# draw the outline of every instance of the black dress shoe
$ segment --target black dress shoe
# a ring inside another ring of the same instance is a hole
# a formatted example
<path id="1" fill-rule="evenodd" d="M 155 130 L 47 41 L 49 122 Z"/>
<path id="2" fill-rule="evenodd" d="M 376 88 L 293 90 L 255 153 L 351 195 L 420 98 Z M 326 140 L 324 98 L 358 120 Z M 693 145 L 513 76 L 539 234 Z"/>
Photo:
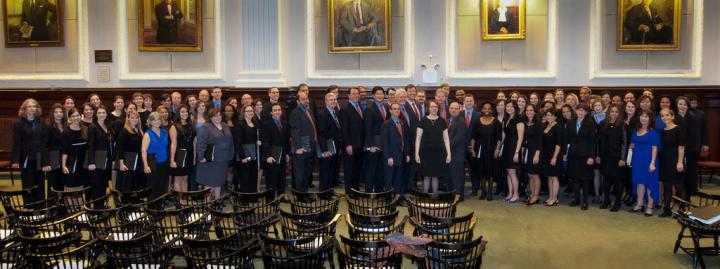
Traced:
<path id="1" fill-rule="evenodd" d="M 489 194 L 488 194 L 486 198 L 487 201 L 492 201 L 493 199 L 493 195 Z"/>
<path id="2" fill-rule="evenodd" d="M 478 195 L 478 191 L 476 190 L 472 190 L 470 196 L 477 196 Z"/>
<path id="3" fill-rule="evenodd" d="M 573 200 L 573 201 L 569 203 L 570 208 L 571 207 L 575 207 L 579 205 L 580 203 L 579 201 Z"/>
<path id="4" fill-rule="evenodd" d="M 581 209 L 582 210 L 587 210 L 588 208 L 588 203 L 584 202 L 583 204 L 582 202 Z"/>
<path id="5" fill-rule="evenodd" d="M 669 210 L 663 210 L 663 212 L 662 213 L 658 215 L 658 217 L 663 218 L 670 217 L 672 216 L 672 212 Z"/>
<path id="6" fill-rule="evenodd" d="M 610 210 L 612 212 L 616 212 L 620 210 L 621 205 L 620 203 L 617 203 L 613 204 L 613 205 Z"/>
<path id="7" fill-rule="evenodd" d="M 600 206 L 600 209 L 607 209 L 609 207 L 609 203 L 605 202 Z"/>

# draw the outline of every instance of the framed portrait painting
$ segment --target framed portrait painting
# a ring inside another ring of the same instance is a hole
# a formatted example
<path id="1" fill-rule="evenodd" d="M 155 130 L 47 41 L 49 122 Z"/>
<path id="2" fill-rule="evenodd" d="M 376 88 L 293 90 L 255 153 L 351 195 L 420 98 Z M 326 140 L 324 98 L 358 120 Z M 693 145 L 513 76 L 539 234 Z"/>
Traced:
<path id="1" fill-rule="evenodd" d="M 3 24 L 5 36 L 5 43 L 6 47 L 29 47 L 52 46 L 64 46 L 63 16 L 64 8 L 62 0 L 2 0 L 3 18 Z"/>
<path id="2" fill-rule="evenodd" d="M 482 0 L 481 8 L 482 20 L 482 40 L 520 40 L 525 39 L 526 33 L 525 27 L 526 17 L 526 0 Z"/>
<path id="3" fill-rule="evenodd" d="M 197 52 L 202 51 L 202 0 L 137 0 L 138 12 L 138 47 L 140 51 L 180 51 Z"/>
<path id="4" fill-rule="evenodd" d="M 681 16 L 682 0 L 618 0 L 617 50 L 679 50 L 680 46 Z"/>
<path id="5" fill-rule="evenodd" d="M 328 12 L 328 48 L 330 53 L 356 53 L 391 52 L 391 28 L 392 19 L 391 0 L 327 0 Z"/>

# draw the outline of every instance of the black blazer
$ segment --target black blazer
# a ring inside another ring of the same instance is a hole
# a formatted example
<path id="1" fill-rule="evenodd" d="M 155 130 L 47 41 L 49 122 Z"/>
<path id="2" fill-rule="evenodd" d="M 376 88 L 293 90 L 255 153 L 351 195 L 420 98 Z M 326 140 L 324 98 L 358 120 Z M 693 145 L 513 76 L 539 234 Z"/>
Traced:
<path id="1" fill-rule="evenodd" d="M 608 124 L 601 125 L 598 135 L 598 147 L 599 149 L 598 156 L 604 159 L 625 159 L 628 142 L 628 138 L 624 122 L 620 123 Z"/>
<path id="2" fill-rule="evenodd" d="M 340 112 L 341 116 L 341 128 L 343 140 L 346 145 L 351 145 L 353 149 L 357 149 L 362 148 L 365 144 L 365 128 L 363 119 L 352 104 L 348 103 L 342 108 Z M 362 111 L 360 104 L 358 103 L 358 108 Z"/>
<path id="3" fill-rule="evenodd" d="M 477 129 L 476 128 L 479 123 L 480 113 L 474 109 L 471 113 L 469 126 L 466 122 L 466 126 L 468 126 L 467 139 L 469 141 L 472 137 L 473 130 Z M 459 116 L 463 118 L 464 121 L 465 119 L 465 112 L 466 111 L 462 110 Z"/>
<path id="4" fill-rule="evenodd" d="M 282 126 L 282 133 L 280 131 L 272 118 L 270 118 L 262 123 L 263 134 L 261 138 L 262 144 L 261 150 L 263 159 L 262 163 L 266 164 L 265 159 L 271 156 L 273 147 L 278 146 L 283 148 L 283 155 L 291 154 L 290 150 L 289 133 L 289 128 L 286 121 L 285 123 L 281 118 Z M 286 158 L 280 158 L 283 160 L 278 160 L 279 163 L 284 163 Z"/>
<path id="5" fill-rule="evenodd" d="M 567 125 L 566 134 L 567 144 L 569 144 L 568 155 L 569 158 L 581 158 L 583 159 L 596 157 L 596 143 L 597 145 L 596 124 L 588 115 L 582 123 L 579 131 L 576 131 L 576 125 L 577 119 L 570 120 Z"/>
<path id="6" fill-rule="evenodd" d="M 336 123 L 330 112 L 327 107 L 319 111 L 317 120 L 318 128 L 318 140 L 319 146 L 323 152 L 327 151 L 327 144 L 325 141 L 329 139 L 333 140 L 338 151 L 342 150 L 343 144 L 343 139 L 341 131 L 341 122 L 339 113 L 335 112 L 338 121 L 336 125 Z"/>
<path id="7" fill-rule="evenodd" d="M 14 124 L 13 129 L 13 145 L 11 159 L 11 163 L 18 163 L 23 169 L 25 161 L 36 161 L 39 153 L 42 156 L 47 154 L 46 141 L 47 131 L 44 123 L 41 119 L 37 117 L 32 121 L 27 120 L 24 116 L 19 121 Z"/>
<path id="8" fill-rule="evenodd" d="M 133 134 L 129 132 L 123 127 L 118 135 L 117 140 L 117 160 L 124 160 L 126 152 L 137 153 L 139 154 L 141 151 L 141 146 L 143 135 L 144 134 L 138 133 Z"/>
<path id="9" fill-rule="evenodd" d="M 385 120 L 383 117 L 381 112 L 378 107 L 374 101 L 368 103 L 368 105 L 364 115 L 365 133 L 365 147 L 368 148 L 374 146 L 381 147 L 374 138 L 381 135 L 380 131 L 381 127 Z M 388 106 L 384 104 L 380 104 L 384 107 L 388 120 L 390 118 L 390 114 Z"/>
<path id="10" fill-rule="evenodd" d="M 103 162 L 100 160 L 95 160 L 95 156 L 94 152 L 99 151 L 107 151 L 109 160 L 112 160 L 112 155 L 114 152 L 114 136 L 110 127 L 111 126 L 106 126 L 108 133 L 104 132 L 100 126 L 95 123 L 90 125 L 88 129 L 88 150 L 91 154 L 86 157 L 88 160 L 88 164 L 96 164 L 96 161 Z"/>
<path id="11" fill-rule="evenodd" d="M 397 118 L 401 125 L 403 135 L 401 136 L 393 120 L 390 118 L 382 124 L 381 128 L 382 154 L 383 152 L 384 163 L 386 164 L 388 159 L 392 158 L 394 161 L 394 166 L 399 166 L 405 162 L 405 158 L 409 155 L 411 149 L 409 145 L 411 140 L 410 139 L 408 126 L 402 119 Z"/>
<path id="12" fill-rule="evenodd" d="M 256 144 L 259 139 L 259 135 L 260 125 L 257 119 L 253 118 L 252 122 L 255 128 L 251 128 L 243 118 L 231 129 L 233 135 L 235 150 L 236 154 L 242 159 L 249 157 L 245 156 L 244 145 L 249 144 Z"/>
<path id="13" fill-rule="evenodd" d="M 448 124 L 449 122 L 448 133 L 450 142 L 451 158 L 452 162 L 465 162 L 465 153 L 468 148 L 469 141 L 467 138 L 469 133 L 464 117 L 464 113 L 459 114 L 456 119 L 454 123 L 450 124 L 451 116 L 448 117 Z"/>
<path id="14" fill-rule="evenodd" d="M 702 132 L 702 125 L 700 122 L 698 117 L 691 111 L 687 111 L 684 118 L 678 112 L 675 117 L 675 121 L 679 127 L 683 129 L 686 135 L 686 151 L 689 153 L 696 153 L 700 151 L 701 146 L 703 137 Z"/>
<path id="15" fill-rule="evenodd" d="M 311 123 L 305 111 L 304 111 L 299 107 L 292 111 L 289 119 L 291 142 L 292 142 L 293 152 L 301 146 L 302 137 L 310 137 L 310 151 L 314 151 L 315 147 L 314 135 L 316 131 L 313 126 L 317 127 L 317 120 L 310 113 L 310 118 L 312 118 L 313 123 Z"/>

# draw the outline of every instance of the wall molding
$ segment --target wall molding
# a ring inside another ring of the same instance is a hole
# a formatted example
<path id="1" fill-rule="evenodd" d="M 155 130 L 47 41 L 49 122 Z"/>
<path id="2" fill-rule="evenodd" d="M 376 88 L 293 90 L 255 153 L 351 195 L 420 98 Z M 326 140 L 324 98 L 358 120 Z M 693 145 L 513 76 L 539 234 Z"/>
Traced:
<path id="1" fill-rule="evenodd" d="M 557 78 L 558 22 L 557 14 L 558 8 L 557 0 L 548 0 L 548 38 L 547 61 L 545 70 L 458 70 L 457 65 L 457 12 L 458 0 L 446 0 L 446 5 L 445 12 L 446 16 L 445 51 L 447 56 L 445 63 L 447 67 L 446 75 L 448 79 L 487 79 L 510 78 Z"/>
<path id="2" fill-rule="evenodd" d="M 276 1 L 277 7 L 275 14 L 277 18 L 277 29 L 275 30 L 277 33 L 277 47 L 275 52 L 277 57 L 276 69 L 241 69 L 237 74 L 238 78 L 235 82 L 235 85 L 241 87 L 282 87 L 287 85 L 287 81 L 284 76 L 283 67 L 283 50 L 283 37 L 282 0 L 262 0 L 265 1 Z M 247 46 L 248 42 L 253 42 L 254 40 L 243 38 L 241 42 L 243 47 Z M 241 8 L 247 0 L 241 0 Z M 244 56 L 241 60 L 245 60 Z"/>
<path id="3" fill-rule="evenodd" d="M 602 68 L 602 46 L 605 36 L 602 31 L 603 15 L 603 5 L 605 0 L 592 0 L 591 13 L 589 25 L 590 29 L 589 68 L 589 80 L 601 78 L 678 78 L 697 79 L 701 78 L 702 68 L 703 35 L 704 23 L 704 0 L 694 0 L 693 13 L 693 31 L 691 62 L 691 69 L 670 69 L 658 70 L 636 69 L 612 69 L 610 70 Z"/>
<path id="4" fill-rule="evenodd" d="M 314 0 L 306 0 L 306 77 L 308 80 L 317 79 L 351 80 L 374 79 L 412 79 L 414 67 L 414 34 L 415 28 L 413 22 L 413 0 L 404 0 L 404 14 L 403 21 L 405 29 L 403 38 L 404 40 L 403 70 L 317 70 L 315 58 L 315 47 L 314 4 Z"/>
<path id="5" fill-rule="evenodd" d="M 74 81 L 89 82 L 89 56 L 91 52 L 88 50 L 89 46 L 88 13 L 88 0 L 77 0 L 77 12 L 78 42 L 78 68 L 77 72 L 29 72 L 7 73 L 0 73 L 0 81 L 47 81 L 51 80 L 60 81 Z M 32 48 L 36 50 L 41 48 Z"/>
<path id="6" fill-rule="evenodd" d="M 224 58 L 222 57 L 224 49 L 223 39 L 224 25 L 222 18 L 223 11 L 222 4 L 225 1 L 217 0 L 206 0 L 209 1 L 214 1 L 213 5 L 214 11 L 214 66 L 213 71 L 207 72 L 132 72 L 129 70 L 128 49 L 128 18 L 127 1 L 136 1 L 134 0 L 122 0 L 117 2 L 117 7 L 118 41 L 117 46 L 118 54 L 119 80 L 131 81 L 132 80 L 142 81 L 149 80 L 211 80 L 215 79 L 220 80 L 224 78 Z"/>

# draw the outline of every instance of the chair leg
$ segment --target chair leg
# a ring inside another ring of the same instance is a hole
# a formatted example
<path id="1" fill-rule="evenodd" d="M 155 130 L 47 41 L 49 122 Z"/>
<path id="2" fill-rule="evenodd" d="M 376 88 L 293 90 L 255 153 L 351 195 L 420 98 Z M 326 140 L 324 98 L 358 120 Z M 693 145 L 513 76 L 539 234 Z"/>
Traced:
<path id="1" fill-rule="evenodd" d="M 674 246 L 673 253 L 676 254 L 681 244 L 682 239 L 684 236 L 684 232 L 686 227 L 683 225 L 682 224 L 680 232 L 678 234 L 677 239 Z"/>

